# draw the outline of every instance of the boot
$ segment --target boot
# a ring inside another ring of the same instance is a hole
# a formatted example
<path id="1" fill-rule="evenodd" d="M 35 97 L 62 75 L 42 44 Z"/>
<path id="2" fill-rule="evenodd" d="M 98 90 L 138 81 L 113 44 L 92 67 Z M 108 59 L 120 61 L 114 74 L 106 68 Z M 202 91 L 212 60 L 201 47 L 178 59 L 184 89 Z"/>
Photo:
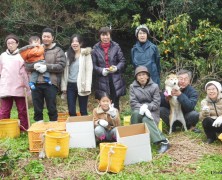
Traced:
<path id="1" fill-rule="evenodd" d="M 168 139 L 165 140 L 160 143 L 161 145 L 159 150 L 158 151 L 159 154 L 165 153 L 170 147 L 170 145 Z"/>

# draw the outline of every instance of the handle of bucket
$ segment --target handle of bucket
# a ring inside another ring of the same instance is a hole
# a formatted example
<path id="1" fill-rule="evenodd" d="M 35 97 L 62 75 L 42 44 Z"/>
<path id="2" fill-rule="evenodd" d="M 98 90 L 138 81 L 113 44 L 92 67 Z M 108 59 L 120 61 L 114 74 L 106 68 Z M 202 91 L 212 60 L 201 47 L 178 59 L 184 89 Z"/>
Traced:
<path id="1" fill-rule="evenodd" d="M 103 151 L 107 144 L 104 146 L 98 155 L 96 159 L 95 165 L 95 169 L 97 173 L 97 174 L 101 175 L 105 175 L 108 171 L 110 167 L 111 163 L 111 155 L 115 153 L 116 152 L 112 149 L 115 147 L 116 147 L 117 143 L 115 143 L 115 146 L 110 147 L 110 149 L 108 153 L 108 164 L 105 172 L 103 172 L 99 171 L 97 167 L 98 161 L 99 158 L 102 151 Z"/>

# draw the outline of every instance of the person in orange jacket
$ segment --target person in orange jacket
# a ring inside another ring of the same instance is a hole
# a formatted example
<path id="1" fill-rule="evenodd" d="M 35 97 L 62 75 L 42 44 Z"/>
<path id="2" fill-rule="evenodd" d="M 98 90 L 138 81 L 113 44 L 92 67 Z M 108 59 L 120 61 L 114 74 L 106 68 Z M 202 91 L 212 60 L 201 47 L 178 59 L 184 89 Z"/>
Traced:
<path id="1" fill-rule="evenodd" d="M 35 63 L 34 66 L 38 66 L 39 63 L 45 64 L 44 56 L 44 52 L 45 52 L 44 48 L 41 44 L 41 41 L 39 37 L 37 36 L 31 36 L 29 39 L 29 45 L 25 46 L 19 50 L 20 54 L 26 63 Z M 31 74 L 29 85 L 32 90 L 36 89 L 35 88 L 35 84 L 38 78 L 39 73 L 37 69 L 35 70 L 37 71 L 33 71 Z M 50 78 L 50 73 L 48 72 L 44 72 L 43 75 L 45 83 L 52 84 Z M 37 62 L 38 64 L 36 64 Z"/>

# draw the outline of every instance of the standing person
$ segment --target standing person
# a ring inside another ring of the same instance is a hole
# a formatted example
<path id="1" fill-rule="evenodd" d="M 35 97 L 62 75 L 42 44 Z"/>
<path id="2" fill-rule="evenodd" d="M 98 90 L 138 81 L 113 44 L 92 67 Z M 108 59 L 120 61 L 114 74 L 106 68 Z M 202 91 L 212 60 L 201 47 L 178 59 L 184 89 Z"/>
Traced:
<path id="1" fill-rule="evenodd" d="M 25 99 L 25 93 L 24 95 L 25 88 L 29 90 L 28 83 L 28 79 L 27 74 L 25 70 L 24 61 L 20 55 L 18 50 L 19 40 L 17 36 L 13 34 L 9 34 L 5 39 L 5 42 L 7 46 L 7 47 L 6 51 L 1 54 L 0 59 L 0 94 L 1 102 L 0 115 L 0 119 L 10 118 L 10 115 L 13 104 L 13 101 L 15 101 L 17 107 L 18 113 L 18 117 L 20 120 L 22 126 L 20 127 L 21 131 L 27 130 L 28 126 L 28 122 L 26 106 Z"/>
<path id="2" fill-rule="evenodd" d="M 62 78 L 61 88 L 64 94 L 68 93 L 67 94 L 67 97 L 69 113 L 70 116 L 76 116 L 76 102 L 77 98 L 78 98 L 80 110 L 80 114 L 83 115 L 87 115 L 88 113 L 87 111 L 88 97 L 91 93 L 92 75 L 93 67 L 91 55 L 91 48 L 81 48 L 83 44 L 83 40 L 81 36 L 77 34 L 75 34 L 71 36 L 70 41 L 70 46 L 66 53 L 67 57 L 67 63 Z"/>
<path id="3" fill-rule="evenodd" d="M 131 50 L 131 53 L 132 63 L 134 67 L 135 68 L 139 66 L 145 66 L 148 70 L 153 81 L 159 85 L 160 88 L 160 73 L 161 69 L 160 62 L 160 57 L 159 52 L 157 46 L 150 42 L 148 38 L 149 36 L 149 30 L 146 25 L 141 25 L 136 28 L 135 35 L 137 39 L 137 41 L 136 43 Z"/>
<path id="4" fill-rule="evenodd" d="M 200 133 L 201 131 L 195 127 L 198 122 L 199 118 L 199 113 L 195 111 L 195 107 L 197 103 L 198 99 L 198 94 L 196 90 L 190 85 L 192 74 L 189 70 L 182 69 L 177 73 L 178 77 L 178 84 L 180 88 L 179 90 L 173 88 L 172 93 L 171 91 L 172 96 L 177 96 L 177 99 L 181 105 L 181 107 L 186 123 L 187 128 L 196 133 Z M 160 116 L 167 126 L 169 126 L 169 122 L 170 106 L 168 97 L 165 97 L 163 93 L 161 96 L 160 115 Z M 175 131 L 178 124 L 177 120 L 173 125 L 173 131 Z"/>
<path id="5" fill-rule="evenodd" d="M 113 107 L 113 105 L 109 95 L 105 92 L 101 92 L 98 96 L 98 100 L 99 104 L 98 107 L 93 110 L 93 117 L 95 128 L 95 135 L 97 139 L 99 142 L 104 141 L 116 141 L 116 127 L 119 126 L 120 126 L 120 119 L 119 114 L 117 109 Z"/>
<path id="6" fill-rule="evenodd" d="M 147 69 L 145 66 L 138 66 L 135 71 L 135 78 L 134 82 L 130 85 L 130 103 L 132 111 L 131 122 L 131 124 L 142 123 L 146 123 L 148 128 L 150 132 L 151 141 L 154 143 L 160 143 L 160 148 L 158 152 L 158 153 L 162 153 L 166 152 L 169 148 L 169 142 L 160 130 L 158 129 L 157 124 L 159 123 L 160 117 L 160 110 L 159 112 L 160 104 L 160 97 L 159 88 L 157 84 L 153 82 Z"/>
<path id="7" fill-rule="evenodd" d="M 110 96 L 115 108 L 119 109 L 119 97 L 125 95 L 126 91 L 125 81 L 124 80 L 122 76 L 122 72 L 123 73 L 125 69 L 125 65 L 126 61 L 124 57 L 121 49 L 119 45 L 115 42 L 111 40 L 111 29 L 107 27 L 102 27 L 99 31 L 100 42 L 94 45 L 92 54 L 94 73 L 95 71 L 96 79 L 95 83 L 96 94 L 98 94 L 103 91 L 103 92 L 107 92 Z"/>
<path id="8" fill-rule="evenodd" d="M 46 101 L 46 104 L 48 112 L 49 120 L 52 121 L 56 121 L 58 116 L 57 112 L 56 103 L 56 96 L 61 83 L 61 76 L 66 64 L 66 59 L 65 55 L 63 51 L 60 47 L 56 46 L 56 43 L 53 43 L 54 37 L 54 31 L 50 28 L 44 28 L 42 34 L 42 43 L 44 44 L 45 52 L 44 56 L 45 58 L 45 64 L 40 63 L 26 63 L 26 68 L 31 72 L 35 70 L 39 72 L 40 72 L 38 79 L 36 83 L 36 87 L 32 92 L 32 97 L 34 108 L 34 120 L 37 121 L 43 120 L 43 116 L 44 100 Z M 50 79 L 52 83 L 52 85 L 51 85 L 46 82 L 45 81 L 42 73 L 46 72 L 47 70 L 50 74 Z"/>
<path id="9" fill-rule="evenodd" d="M 29 45 L 23 47 L 19 49 L 19 51 L 22 57 L 25 61 L 27 63 L 35 63 L 40 62 L 44 64 L 45 63 L 44 56 L 44 48 L 41 44 L 41 41 L 39 37 L 37 36 L 31 36 L 29 39 Z M 38 71 L 33 71 L 31 74 L 30 80 L 29 84 L 30 88 L 34 90 L 35 88 L 35 84 L 37 81 L 39 73 Z M 43 73 L 43 77 L 45 82 L 49 83 L 51 85 L 50 75 L 47 71 Z"/>
<path id="10" fill-rule="evenodd" d="M 217 133 L 222 133 L 222 102 L 221 85 L 219 82 L 215 81 L 209 81 L 205 86 L 205 90 L 207 94 L 206 98 L 201 101 L 201 105 L 200 118 L 202 121 L 202 125 L 205 133 L 207 137 L 207 141 L 205 141 L 209 144 L 213 143 L 217 138 Z"/>

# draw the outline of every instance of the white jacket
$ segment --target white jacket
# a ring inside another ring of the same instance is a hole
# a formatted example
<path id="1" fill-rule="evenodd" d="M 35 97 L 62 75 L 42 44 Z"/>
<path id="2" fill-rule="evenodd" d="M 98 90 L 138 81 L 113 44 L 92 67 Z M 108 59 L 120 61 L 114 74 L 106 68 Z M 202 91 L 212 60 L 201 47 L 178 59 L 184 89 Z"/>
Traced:
<path id="1" fill-rule="evenodd" d="M 93 69 L 93 65 L 91 55 L 91 51 L 92 51 L 90 47 L 86 48 L 81 48 L 81 53 L 79 59 L 79 72 L 77 78 L 77 82 L 78 94 L 81 96 L 86 96 L 90 94 L 91 94 L 92 75 Z M 68 57 L 67 60 L 66 66 L 62 75 L 61 84 L 61 89 L 62 91 L 66 91 L 67 90 L 68 78 L 70 65 Z"/>

